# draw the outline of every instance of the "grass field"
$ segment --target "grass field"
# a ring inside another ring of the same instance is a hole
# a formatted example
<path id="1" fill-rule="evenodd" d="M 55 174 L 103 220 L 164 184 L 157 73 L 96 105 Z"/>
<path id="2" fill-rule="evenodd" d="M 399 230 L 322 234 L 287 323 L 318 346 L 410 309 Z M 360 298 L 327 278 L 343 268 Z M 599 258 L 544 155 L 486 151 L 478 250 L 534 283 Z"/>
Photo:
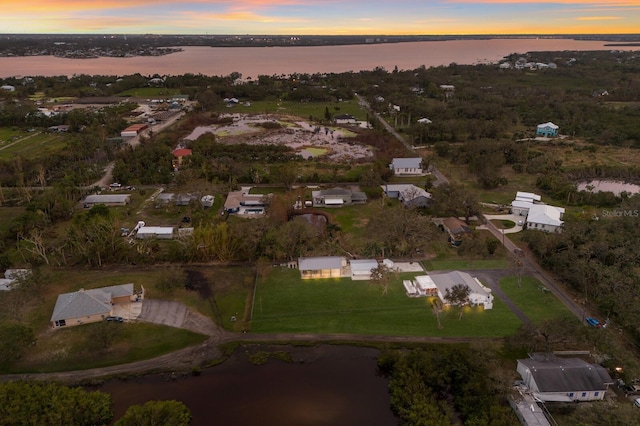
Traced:
<path id="1" fill-rule="evenodd" d="M 488 259 L 466 260 L 434 260 L 423 262 L 423 266 L 428 270 L 449 270 L 482 269 L 498 269 L 509 268 L 510 264 L 508 260 L 503 258 L 497 259 Z"/>
<path id="2" fill-rule="evenodd" d="M 89 340 L 93 338 L 97 328 L 104 324 L 94 323 L 71 328 L 58 330 L 39 337 L 36 345 L 37 349 L 29 351 L 11 371 L 15 373 L 67 371 L 103 367 L 128 363 L 143 359 L 147 359 L 203 342 L 208 337 L 188 331 L 165 326 L 145 323 L 113 323 L 108 325 L 118 327 L 116 338 L 111 347 L 105 351 L 90 350 Z"/>
<path id="3" fill-rule="evenodd" d="M 19 156 L 27 158 L 43 157 L 59 151 L 65 147 L 65 137 L 59 134 L 34 132 L 20 137 L 12 141 L 6 141 L 0 136 L 0 159 L 10 159 Z"/>
<path id="4" fill-rule="evenodd" d="M 459 337 L 498 337 L 513 334 L 521 323 L 508 308 L 496 299 L 493 310 L 484 311 L 480 308 L 466 308 L 462 320 L 458 319 L 458 309 L 450 308 L 441 315 L 443 329 L 439 329 L 427 298 L 407 298 L 401 281 L 414 275 L 402 274 L 390 285 L 388 294 L 383 296 L 381 289 L 370 285 L 369 281 L 353 281 L 349 278 L 335 279 L 301 280 L 297 270 L 275 269 L 258 285 L 253 312 L 252 332 L 263 333 L 273 332 L 296 333 L 348 333 L 366 335 L 377 335 Z"/>
<path id="5" fill-rule="evenodd" d="M 522 311 L 526 315 L 535 323 L 539 323 L 551 319 L 572 316 L 571 312 L 548 290 L 535 278 L 527 276 L 522 277 L 521 287 L 518 287 L 518 278 L 514 276 L 501 279 L 499 285 L 508 298 L 514 302 Z"/>

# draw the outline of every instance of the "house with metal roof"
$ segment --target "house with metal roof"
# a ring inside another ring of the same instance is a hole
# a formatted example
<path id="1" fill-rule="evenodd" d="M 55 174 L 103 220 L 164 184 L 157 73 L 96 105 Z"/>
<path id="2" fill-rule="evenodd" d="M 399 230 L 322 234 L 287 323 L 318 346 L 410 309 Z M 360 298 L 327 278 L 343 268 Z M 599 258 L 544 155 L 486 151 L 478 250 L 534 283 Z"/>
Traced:
<path id="1" fill-rule="evenodd" d="M 396 176 L 421 176 L 424 174 L 422 166 L 422 158 L 418 157 L 413 158 L 394 158 L 389 166 L 390 168 Z"/>
<path id="2" fill-rule="evenodd" d="M 565 208 L 542 204 L 535 204 L 530 207 L 526 221 L 526 226 L 528 230 L 536 230 L 546 232 L 562 232 L 563 223 L 564 223 L 562 219 L 565 212 Z"/>
<path id="3" fill-rule="evenodd" d="M 143 226 L 136 230 L 136 239 L 150 239 L 152 238 L 169 240 L 167 239 L 173 239 L 174 235 L 174 227 L 156 226 Z"/>
<path id="4" fill-rule="evenodd" d="M 467 273 L 459 271 L 452 271 L 447 273 L 435 274 L 428 274 L 428 278 L 416 277 L 417 284 L 427 292 L 434 284 L 437 289 L 437 296 L 442 302 L 446 304 L 445 296 L 448 290 L 451 290 L 454 286 L 460 284 L 465 285 L 470 289 L 469 298 L 469 302 L 473 305 L 483 306 L 484 310 L 492 309 L 493 301 L 494 298 L 490 289 L 486 287 L 476 278 Z"/>
<path id="5" fill-rule="evenodd" d="M 112 315 L 114 305 L 128 303 L 138 299 L 134 292 L 134 284 L 125 284 L 94 289 L 87 290 L 83 289 L 70 293 L 60 294 L 57 299 L 50 322 L 52 328 L 58 328 L 96 322 L 103 320 L 108 316 Z"/>
<path id="6" fill-rule="evenodd" d="M 370 280 L 371 276 L 372 270 L 378 268 L 379 265 L 377 260 L 373 259 L 360 259 L 356 260 L 350 260 L 349 264 L 351 271 L 351 280 Z"/>
<path id="7" fill-rule="evenodd" d="M 337 256 L 325 256 L 321 257 L 302 257 L 298 259 L 298 268 L 301 274 L 301 279 L 334 278 L 339 278 L 347 275 L 347 263 L 346 258 Z"/>
<path id="8" fill-rule="evenodd" d="M 131 194 L 92 194 L 94 195 L 89 195 L 84 199 L 83 204 L 84 208 L 90 208 L 96 205 L 102 204 L 106 206 L 124 206 L 130 203 Z"/>
<path id="9" fill-rule="evenodd" d="M 511 212 L 515 215 L 526 216 L 533 205 L 541 203 L 541 196 L 533 193 L 525 192 L 518 191 L 514 200 L 511 204 Z"/>
<path id="10" fill-rule="evenodd" d="M 557 357 L 552 354 L 531 354 L 529 359 L 518 359 L 517 364 L 517 371 L 522 378 L 524 384 L 536 399 L 546 402 L 552 401 L 563 402 L 573 402 L 602 400 L 608 388 L 613 382 L 607 370 L 599 365 L 589 363 L 579 358 L 563 358 Z"/>
<path id="11" fill-rule="evenodd" d="M 536 136 L 549 137 L 554 137 L 558 136 L 559 126 L 551 122 L 548 122 L 537 125 L 536 132 Z"/>
<path id="12" fill-rule="evenodd" d="M 432 202 L 432 195 L 424 189 L 412 184 L 386 184 L 381 186 L 387 197 L 397 199 L 406 207 L 426 207 Z"/>
<path id="13" fill-rule="evenodd" d="M 366 203 L 367 197 L 365 193 L 360 191 L 353 191 L 349 189 L 336 187 L 329 189 L 312 191 L 312 201 L 314 207 L 340 207 L 345 205 L 360 204 Z"/>

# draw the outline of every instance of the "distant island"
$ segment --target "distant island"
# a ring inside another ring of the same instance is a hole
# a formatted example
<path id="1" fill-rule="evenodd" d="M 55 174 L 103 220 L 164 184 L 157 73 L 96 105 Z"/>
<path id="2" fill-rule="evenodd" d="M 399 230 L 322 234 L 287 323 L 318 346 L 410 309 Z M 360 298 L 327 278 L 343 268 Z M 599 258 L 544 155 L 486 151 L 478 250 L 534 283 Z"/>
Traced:
<path id="1" fill-rule="evenodd" d="M 640 45 L 640 34 L 603 34 L 581 35 L 570 34 L 542 35 L 411 35 L 404 36 L 386 35 L 363 35 L 353 36 L 331 35 L 167 35 L 146 34 L 144 35 L 116 34 L 95 35 L 91 34 L 1 34 L 0 39 L 0 57 L 35 56 L 51 55 L 59 57 L 83 59 L 87 58 L 108 57 L 159 56 L 181 51 L 181 46 L 241 47 L 331 46 L 344 45 L 461 40 L 471 40 L 533 38 L 591 40 L 611 42 L 610 46 L 630 46 Z"/>

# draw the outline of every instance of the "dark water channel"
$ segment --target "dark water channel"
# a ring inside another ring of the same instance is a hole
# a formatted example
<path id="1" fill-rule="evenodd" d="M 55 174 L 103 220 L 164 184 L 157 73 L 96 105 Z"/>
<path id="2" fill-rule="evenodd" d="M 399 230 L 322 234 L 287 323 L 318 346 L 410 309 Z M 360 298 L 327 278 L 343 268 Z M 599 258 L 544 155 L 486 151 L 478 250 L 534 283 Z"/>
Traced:
<path id="1" fill-rule="evenodd" d="M 390 410 L 386 379 L 376 374 L 376 359 L 379 352 L 375 349 L 325 345 L 311 348 L 277 348 L 291 352 L 294 361 L 290 363 L 272 359 L 263 365 L 252 365 L 245 356 L 246 347 L 238 349 L 232 358 L 220 365 L 203 371 L 201 375 L 173 378 L 169 375 L 155 375 L 127 380 L 114 380 L 106 383 L 99 389 L 111 394 L 115 404 L 115 419 L 119 419 L 130 405 L 143 403 L 150 400 L 168 400 L 173 399 L 184 402 L 192 413 L 192 425 L 276 425 L 280 426 L 351 425 L 397 425 L 398 421 Z"/>

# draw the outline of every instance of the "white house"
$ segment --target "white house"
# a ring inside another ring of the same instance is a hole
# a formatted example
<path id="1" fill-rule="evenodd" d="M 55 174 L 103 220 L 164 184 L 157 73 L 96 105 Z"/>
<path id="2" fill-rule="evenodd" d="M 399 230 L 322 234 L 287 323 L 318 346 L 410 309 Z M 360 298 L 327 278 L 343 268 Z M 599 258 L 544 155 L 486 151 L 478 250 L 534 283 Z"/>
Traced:
<path id="1" fill-rule="evenodd" d="M 431 124 L 432 122 L 432 120 L 423 117 L 423 118 L 418 119 L 417 122 L 420 124 Z"/>
<path id="2" fill-rule="evenodd" d="M 562 231 L 564 208 L 541 204 L 535 204 L 530 207 L 526 221 L 527 225 L 527 229 L 537 230 L 545 232 L 560 232 Z"/>
<path id="3" fill-rule="evenodd" d="M 525 192 L 518 191 L 514 200 L 511 204 L 511 212 L 515 215 L 526 216 L 533 205 L 541 202 L 541 196 L 533 193 Z"/>
<path id="4" fill-rule="evenodd" d="M 551 122 L 548 122 L 537 125 L 536 134 L 538 136 L 549 137 L 553 137 L 558 136 L 559 126 Z"/>
<path id="5" fill-rule="evenodd" d="M 422 162 L 422 158 L 418 157 L 413 158 L 394 158 L 389 166 L 395 175 L 415 176 L 419 176 L 423 175 Z"/>
<path id="6" fill-rule="evenodd" d="M 446 292 L 456 285 L 461 284 L 468 286 L 470 291 L 469 296 L 469 302 L 473 305 L 481 305 L 486 310 L 492 309 L 493 297 L 491 290 L 483 285 L 478 279 L 473 277 L 467 273 L 459 271 L 450 271 L 452 272 L 437 274 L 431 274 L 427 276 L 420 276 L 416 277 L 417 288 L 424 289 L 428 296 L 430 292 L 433 292 L 433 285 L 437 289 L 436 292 L 438 297 L 443 303 L 447 303 L 445 299 Z"/>
<path id="7" fill-rule="evenodd" d="M 522 378 L 524 384 L 537 400 L 545 401 L 572 402 L 602 400 L 609 386 L 613 382 L 606 369 L 599 365 L 591 364 L 579 358 L 560 358 L 550 354 L 532 354 L 532 358 L 517 360 L 517 371 Z"/>
<path id="8" fill-rule="evenodd" d="M 2 85 L 1 87 L 0 85 L 0 89 L 11 92 L 15 91 L 15 87 L 11 85 Z"/>

